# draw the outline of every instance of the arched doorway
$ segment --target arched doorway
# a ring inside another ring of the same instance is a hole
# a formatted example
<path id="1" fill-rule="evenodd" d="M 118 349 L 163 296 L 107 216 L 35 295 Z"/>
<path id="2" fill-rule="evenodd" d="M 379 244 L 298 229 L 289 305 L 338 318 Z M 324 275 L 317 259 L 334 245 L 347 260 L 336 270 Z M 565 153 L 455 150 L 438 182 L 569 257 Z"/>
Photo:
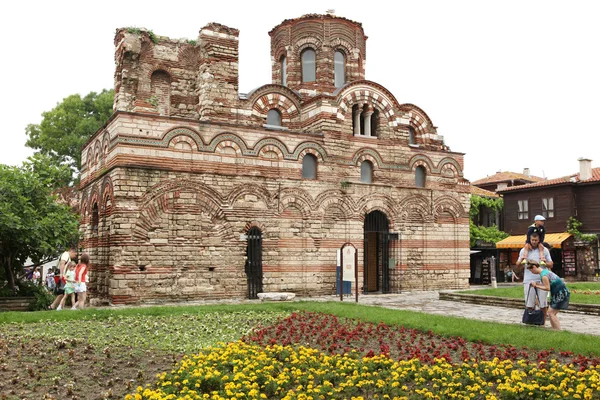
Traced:
<path id="1" fill-rule="evenodd" d="M 247 276 L 248 296 L 249 299 L 254 299 L 258 298 L 257 294 L 262 292 L 262 280 L 263 276 L 262 269 L 262 231 L 257 227 L 253 227 L 248 230 L 245 271 Z"/>
<path id="2" fill-rule="evenodd" d="M 390 276 L 390 267 L 394 268 L 395 265 L 390 266 L 390 262 L 395 263 L 395 261 L 391 261 L 394 257 L 391 251 L 393 241 L 397 241 L 398 235 L 389 233 L 389 221 L 386 215 L 380 211 L 376 210 L 371 212 L 365 217 L 364 226 L 364 285 L 363 289 L 365 293 L 374 292 L 391 293 Z"/>

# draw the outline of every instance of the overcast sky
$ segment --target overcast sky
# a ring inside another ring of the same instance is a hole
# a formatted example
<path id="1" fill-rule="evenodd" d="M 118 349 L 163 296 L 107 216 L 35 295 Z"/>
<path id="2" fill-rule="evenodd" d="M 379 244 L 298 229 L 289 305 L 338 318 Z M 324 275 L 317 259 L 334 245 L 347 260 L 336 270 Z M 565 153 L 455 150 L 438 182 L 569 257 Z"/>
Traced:
<path id="1" fill-rule="evenodd" d="M 120 27 L 144 27 L 163 37 L 196 39 L 201 28 L 210 22 L 218 22 L 240 30 L 240 92 L 246 92 L 271 81 L 269 30 L 284 20 L 310 13 L 324 13 L 333 8 L 336 14 L 362 23 L 367 37 L 366 78 L 382 85 L 391 91 L 399 102 L 416 104 L 427 113 L 451 150 L 465 153 L 465 177 L 473 181 L 500 171 L 521 172 L 527 166 L 534 175 L 553 178 L 578 172 L 578 157 L 592 158 L 592 167 L 600 167 L 600 129 L 596 121 L 600 111 L 600 1 L 509 0 L 497 1 L 430 0 L 408 1 L 294 1 L 280 2 L 222 1 L 121 1 L 104 0 L 100 2 L 22 0 L 5 7 L 0 18 L 0 35 L 3 41 L 0 70 L 3 81 L 0 103 L 3 142 L 0 148 L 0 164 L 20 164 L 33 152 L 25 147 L 27 123 L 40 123 L 42 112 L 51 110 L 66 96 L 76 93 L 85 94 L 113 87 L 115 30 Z"/>

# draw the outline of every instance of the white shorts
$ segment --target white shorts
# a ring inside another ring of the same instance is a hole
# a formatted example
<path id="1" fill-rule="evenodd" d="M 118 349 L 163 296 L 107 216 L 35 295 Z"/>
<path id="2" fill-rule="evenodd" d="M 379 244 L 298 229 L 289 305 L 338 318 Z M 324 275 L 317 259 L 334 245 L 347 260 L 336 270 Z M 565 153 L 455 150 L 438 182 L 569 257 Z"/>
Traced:
<path id="1" fill-rule="evenodd" d="M 536 289 L 532 287 L 530 286 L 531 282 L 526 282 L 528 283 L 524 283 L 524 297 L 526 301 L 526 308 L 534 308 L 536 303 Z M 548 291 L 542 290 L 538 288 L 537 291 L 539 299 L 539 308 L 544 308 L 548 307 L 547 299 L 548 295 Z M 530 293 L 528 298 L 528 292 L 531 287 Z M 542 282 L 537 282 L 540 283 Z"/>
<path id="2" fill-rule="evenodd" d="M 79 293 L 86 292 L 87 290 L 87 286 L 85 282 L 80 282 L 82 283 L 75 283 L 75 293 Z"/>

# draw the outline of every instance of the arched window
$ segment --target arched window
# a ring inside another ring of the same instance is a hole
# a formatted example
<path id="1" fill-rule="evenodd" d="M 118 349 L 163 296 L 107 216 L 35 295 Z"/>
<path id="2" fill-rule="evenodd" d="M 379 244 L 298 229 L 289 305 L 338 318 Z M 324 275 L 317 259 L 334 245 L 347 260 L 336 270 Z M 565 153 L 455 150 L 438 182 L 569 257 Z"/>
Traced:
<path id="1" fill-rule="evenodd" d="M 301 56 L 302 62 L 302 82 L 312 82 L 316 81 L 316 55 L 314 49 L 308 48 L 303 51 Z"/>
<path id="2" fill-rule="evenodd" d="M 374 109 L 372 115 L 371 113 L 370 122 L 371 126 L 370 131 L 371 136 L 375 136 L 374 137 L 378 136 L 378 131 L 379 125 L 378 127 L 379 115 L 379 111 L 376 109 Z"/>
<path id="3" fill-rule="evenodd" d="M 306 154 L 303 159 L 302 166 L 302 178 L 307 179 L 316 179 L 317 165 L 317 159 L 314 155 L 310 154 Z"/>
<path id="4" fill-rule="evenodd" d="M 360 181 L 364 183 L 372 183 L 373 175 L 373 166 L 371 162 L 369 161 L 363 161 L 361 165 L 361 172 Z"/>
<path id="5" fill-rule="evenodd" d="M 98 206 L 95 202 L 92 209 L 91 224 L 92 233 L 97 234 L 98 232 L 99 219 L 99 215 Z"/>
<path id="6" fill-rule="evenodd" d="M 287 86 L 287 61 L 285 56 L 282 56 L 280 61 L 281 65 L 281 83 L 283 86 Z"/>
<path id="7" fill-rule="evenodd" d="M 270 109 L 267 114 L 267 125 L 277 126 L 281 126 L 281 116 L 280 112 L 276 109 Z"/>
<path id="8" fill-rule="evenodd" d="M 345 83 L 345 54 L 340 51 L 336 51 L 334 55 L 334 79 L 335 87 L 338 88 L 342 87 Z"/>
<path id="9" fill-rule="evenodd" d="M 410 127 L 409 128 L 409 145 L 416 145 L 416 134 L 414 128 Z"/>
<path id="10" fill-rule="evenodd" d="M 420 188 L 424 188 L 425 187 L 426 175 L 426 171 L 425 167 L 421 166 L 418 166 L 415 171 L 415 183 L 416 187 Z"/>

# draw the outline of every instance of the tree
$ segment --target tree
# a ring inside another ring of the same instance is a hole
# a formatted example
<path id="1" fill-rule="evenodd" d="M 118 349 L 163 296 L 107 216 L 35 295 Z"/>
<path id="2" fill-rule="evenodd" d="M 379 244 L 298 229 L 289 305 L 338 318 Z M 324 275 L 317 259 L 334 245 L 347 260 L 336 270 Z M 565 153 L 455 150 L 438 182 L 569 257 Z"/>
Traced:
<path id="1" fill-rule="evenodd" d="M 495 243 L 509 236 L 506 232 L 500 231 L 495 225 L 488 227 L 480 226 L 475 223 L 477 220 L 482 208 L 485 207 L 500 211 L 503 207 L 503 201 L 500 197 L 496 199 L 482 196 L 471 195 L 470 202 L 471 204 L 469 213 L 470 215 L 470 246 L 475 247 L 477 240 L 482 240 L 486 242 Z"/>
<path id="2" fill-rule="evenodd" d="M 9 288 L 16 294 L 16 277 L 21 270 L 28 256 L 35 263 L 51 260 L 62 249 L 78 241 L 78 217 L 67 205 L 56 203 L 56 198 L 52 193 L 59 176 L 65 172 L 55 165 L 43 166 L 39 160 L 31 160 L 20 167 L 10 166 L 0 164 L 0 250 L 2 259 L 4 278 L 8 283 Z"/>
<path id="3" fill-rule="evenodd" d="M 75 173 L 77 180 L 81 169 L 81 148 L 90 137 L 112 116 L 114 91 L 105 89 L 100 93 L 91 92 L 83 98 L 78 94 L 68 96 L 52 110 L 42 113 L 43 118 L 40 124 L 31 124 L 27 126 L 26 131 L 28 138 L 26 145 L 49 157 L 55 165 L 69 165 Z"/>

